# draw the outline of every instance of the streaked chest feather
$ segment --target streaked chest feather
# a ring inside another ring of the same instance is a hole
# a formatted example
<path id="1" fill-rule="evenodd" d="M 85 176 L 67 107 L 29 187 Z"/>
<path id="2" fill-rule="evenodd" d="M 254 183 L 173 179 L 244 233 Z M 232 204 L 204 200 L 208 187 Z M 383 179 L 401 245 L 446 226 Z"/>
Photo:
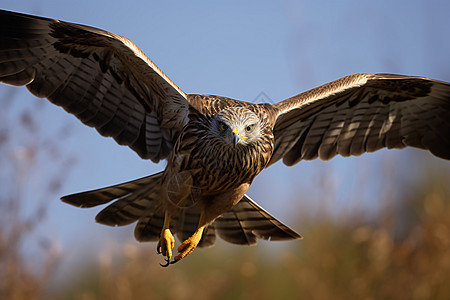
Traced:
<path id="1" fill-rule="evenodd" d="M 204 192 L 211 193 L 223 192 L 237 187 L 244 183 L 251 183 L 257 174 L 259 174 L 269 161 L 273 150 L 273 135 L 266 136 L 254 143 L 245 145 L 239 144 L 235 147 L 225 144 L 219 139 L 212 136 L 207 132 L 199 132 L 199 127 L 191 131 L 188 126 L 185 131 L 180 137 L 178 141 L 173 154 L 173 158 L 169 162 L 176 172 L 188 170 L 192 173 L 194 181 L 194 185 L 199 188 Z"/>

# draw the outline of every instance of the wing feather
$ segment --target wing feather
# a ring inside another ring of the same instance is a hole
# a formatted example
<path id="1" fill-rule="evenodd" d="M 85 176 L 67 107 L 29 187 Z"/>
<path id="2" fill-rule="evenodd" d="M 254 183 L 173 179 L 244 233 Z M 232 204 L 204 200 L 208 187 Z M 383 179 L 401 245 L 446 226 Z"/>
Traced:
<path id="1" fill-rule="evenodd" d="M 156 162 L 167 157 L 171 150 L 174 138 L 187 122 L 189 104 L 184 93 L 133 43 L 124 37 L 91 27 L 45 18 L 0 10 L 0 82 L 17 86 L 26 85 L 30 92 L 39 97 L 44 97 L 74 115 L 85 124 L 96 128 L 100 134 L 114 138 L 119 144 L 129 146 L 143 158 L 150 159 Z"/>
<path id="2" fill-rule="evenodd" d="M 450 84 L 421 77 L 384 74 L 354 74 L 335 81 L 275 104 L 274 108 L 278 109 L 278 116 L 274 127 L 275 149 L 269 165 L 281 159 L 288 165 L 293 165 L 302 160 L 310 160 L 318 157 L 327 161 L 338 154 L 343 156 L 360 155 L 365 152 L 371 152 L 384 148 L 402 148 L 409 146 L 430 150 L 435 156 L 450 160 Z"/>

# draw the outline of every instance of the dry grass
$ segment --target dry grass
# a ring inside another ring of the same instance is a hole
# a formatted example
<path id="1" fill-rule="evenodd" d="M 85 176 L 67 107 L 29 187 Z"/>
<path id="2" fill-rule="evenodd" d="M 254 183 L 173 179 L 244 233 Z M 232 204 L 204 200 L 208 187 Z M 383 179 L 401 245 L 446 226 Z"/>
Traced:
<path id="1" fill-rule="evenodd" d="M 35 235 L 39 228 L 46 219 L 47 205 L 47 195 L 53 196 L 59 188 L 67 174 L 64 170 L 73 162 L 71 158 L 58 152 L 58 137 L 47 138 L 41 130 L 38 120 L 43 108 L 40 102 L 36 102 L 27 108 L 21 108 L 16 96 L 16 89 L 6 89 L 5 94 L 1 95 L 0 126 L 0 254 L 0 299 L 38 299 L 42 297 L 46 286 L 50 281 L 59 261 L 59 254 L 51 235 Z M 55 179 L 47 181 L 40 180 L 42 170 L 38 164 L 43 160 L 48 159 L 50 155 L 55 165 L 61 169 L 51 167 L 52 171 L 46 170 Z M 67 131 L 60 134 L 66 135 Z"/>
<path id="2" fill-rule="evenodd" d="M 16 220 L 9 228 L 2 227 L 0 231 L 0 295 L 6 299 L 40 299 L 46 285 L 50 281 L 58 261 L 58 253 L 55 248 L 50 245 L 43 246 L 44 250 L 42 256 L 35 256 L 32 260 L 38 260 L 38 266 L 31 260 L 25 258 L 22 251 L 22 247 L 29 241 L 33 229 L 36 225 L 28 223 L 27 221 Z"/>

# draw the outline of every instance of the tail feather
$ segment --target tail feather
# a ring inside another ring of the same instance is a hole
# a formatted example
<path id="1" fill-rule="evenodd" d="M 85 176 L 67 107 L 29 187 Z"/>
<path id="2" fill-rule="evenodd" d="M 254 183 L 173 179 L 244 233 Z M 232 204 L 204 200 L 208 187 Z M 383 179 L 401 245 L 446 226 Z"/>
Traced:
<path id="1" fill-rule="evenodd" d="M 234 244 L 249 245 L 253 245 L 257 243 L 257 238 L 265 240 L 283 240 L 302 239 L 300 235 L 279 221 L 267 212 L 246 195 L 232 208 L 227 212 L 218 217 L 214 222 L 215 229 L 219 236 L 226 241 Z"/>
<path id="2" fill-rule="evenodd" d="M 179 216 L 176 221 L 177 236 L 179 240 L 183 241 L 190 237 L 197 229 L 200 217 L 200 210 L 193 208 L 188 208 L 181 210 Z"/>
<path id="3" fill-rule="evenodd" d="M 154 211 L 158 204 L 156 195 L 158 194 L 160 183 L 162 176 L 162 172 L 156 174 L 135 180 L 112 186 L 62 197 L 62 201 L 77 206 L 85 208 L 103 204 L 117 200 L 105 208 L 96 216 L 96 222 L 110 226 L 123 226 L 135 222 L 140 218 L 148 211 Z"/>
<path id="4" fill-rule="evenodd" d="M 179 218 L 176 223 L 177 227 L 177 236 L 179 240 L 183 241 L 189 238 L 195 231 L 197 229 L 200 217 L 200 213 L 198 209 L 192 208 L 187 208 L 182 211 Z M 209 226 L 205 228 L 200 241 L 198 247 L 212 247 L 215 243 L 216 235 L 214 225 L 210 224 Z"/>
<path id="5" fill-rule="evenodd" d="M 198 245 L 198 247 L 205 248 L 214 246 L 216 238 L 216 234 L 214 225 L 212 224 L 211 223 L 204 231 L 202 237 Z"/>
<path id="6" fill-rule="evenodd" d="M 79 207 L 84 208 L 93 207 L 99 205 L 105 204 L 113 200 L 135 192 L 136 190 L 140 190 L 147 187 L 152 188 L 156 187 L 160 182 L 163 171 L 149 176 L 123 183 L 112 186 L 89 191 L 68 195 L 61 198 L 63 202 Z"/>
<path id="7" fill-rule="evenodd" d="M 171 233 L 177 236 L 180 241 L 183 241 L 189 238 L 195 231 L 197 229 L 200 216 L 200 212 L 194 208 L 180 208 L 179 213 L 173 217 L 170 226 Z M 162 211 L 156 212 L 152 211 L 148 211 L 148 213 L 143 217 L 139 219 L 135 229 L 135 238 L 139 241 L 143 242 L 148 241 L 155 241 L 159 239 L 164 220 L 164 214 Z M 214 226 L 211 223 L 204 231 L 198 246 L 201 247 L 209 247 L 214 245 L 216 237 Z"/>
<path id="8" fill-rule="evenodd" d="M 138 241 L 155 241 L 159 239 L 164 220 L 164 212 L 159 201 L 159 192 L 163 171 L 156 174 L 135 180 L 104 188 L 61 197 L 62 201 L 80 207 L 91 207 L 116 200 L 100 212 L 96 217 L 96 221 L 104 225 L 115 226 L 127 225 L 136 221 L 135 236 Z M 289 240 L 302 238 L 300 235 L 276 219 L 258 205 L 248 196 L 244 196 L 235 206 L 212 222 L 204 231 L 198 247 L 209 247 L 215 244 L 216 234 L 227 242 L 244 245 L 255 245 L 258 239 L 271 240 Z M 184 241 L 192 235 L 197 228 L 200 216 L 200 211 L 194 207 L 180 208 L 179 213 L 173 217 L 170 228 L 173 234 L 176 234 L 179 240 Z"/>
<path id="9" fill-rule="evenodd" d="M 136 221 L 145 215 L 148 210 L 153 211 L 157 208 L 159 203 L 155 197 L 155 193 L 153 193 L 148 189 L 146 188 L 141 191 L 136 191 L 135 193 L 131 193 L 121 198 L 105 208 L 96 215 L 96 222 L 110 226 L 122 226 L 130 224 Z"/>
<path id="10" fill-rule="evenodd" d="M 148 211 L 146 215 L 140 218 L 135 228 L 134 234 L 137 241 L 143 242 L 152 241 L 156 241 L 159 239 L 164 222 L 164 212 L 160 211 L 161 212 L 155 211 Z M 171 231 L 173 231 L 173 227 L 171 225 Z"/>
<path id="11" fill-rule="evenodd" d="M 246 195 L 232 208 L 227 212 L 219 217 L 205 229 L 201 240 L 198 247 L 209 247 L 215 245 L 216 234 L 224 240 L 233 244 L 248 245 L 256 245 L 257 239 L 270 240 L 290 240 L 303 238 L 298 233 L 279 221 L 267 212 Z M 170 229 L 174 234 L 176 233 L 179 240 L 183 241 L 190 237 L 197 229 L 200 213 L 196 208 L 187 208 L 181 210 L 178 216 L 173 218 Z M 139 220 L 135 233 L 136 238 L 140 241 L 153 241 L 158 239 L 163 223 L 163 216 L 149 216 Z"/>

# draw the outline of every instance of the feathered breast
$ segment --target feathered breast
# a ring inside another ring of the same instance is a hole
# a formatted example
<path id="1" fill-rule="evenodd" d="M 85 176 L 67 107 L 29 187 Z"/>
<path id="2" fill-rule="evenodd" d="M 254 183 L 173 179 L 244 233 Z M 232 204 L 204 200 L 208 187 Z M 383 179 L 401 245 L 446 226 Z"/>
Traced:
<path id="1" fill-rule="evenodd" d="M 270 128 L 264 128 L 264 133 L 261 138 L 254 142 L 249 144 L 239 144 L 235 147 L 231 144 L 227 144 L 210 129 L 211 123 L 211 117 L 194 111 L 189 116 L 190 120 L 179 137 L 174 149 L 173 156 L 177 158 L 179 171 L 186 170 L 190 170 L 194 177 L 194 184 L 204 192 L 208 192 L 215 193 L 229 190 L 238 186 L 244 183 L 251 183 L 257 174 L 264 169 L 271 157 L 273 150 L 273 135 Z"/>

